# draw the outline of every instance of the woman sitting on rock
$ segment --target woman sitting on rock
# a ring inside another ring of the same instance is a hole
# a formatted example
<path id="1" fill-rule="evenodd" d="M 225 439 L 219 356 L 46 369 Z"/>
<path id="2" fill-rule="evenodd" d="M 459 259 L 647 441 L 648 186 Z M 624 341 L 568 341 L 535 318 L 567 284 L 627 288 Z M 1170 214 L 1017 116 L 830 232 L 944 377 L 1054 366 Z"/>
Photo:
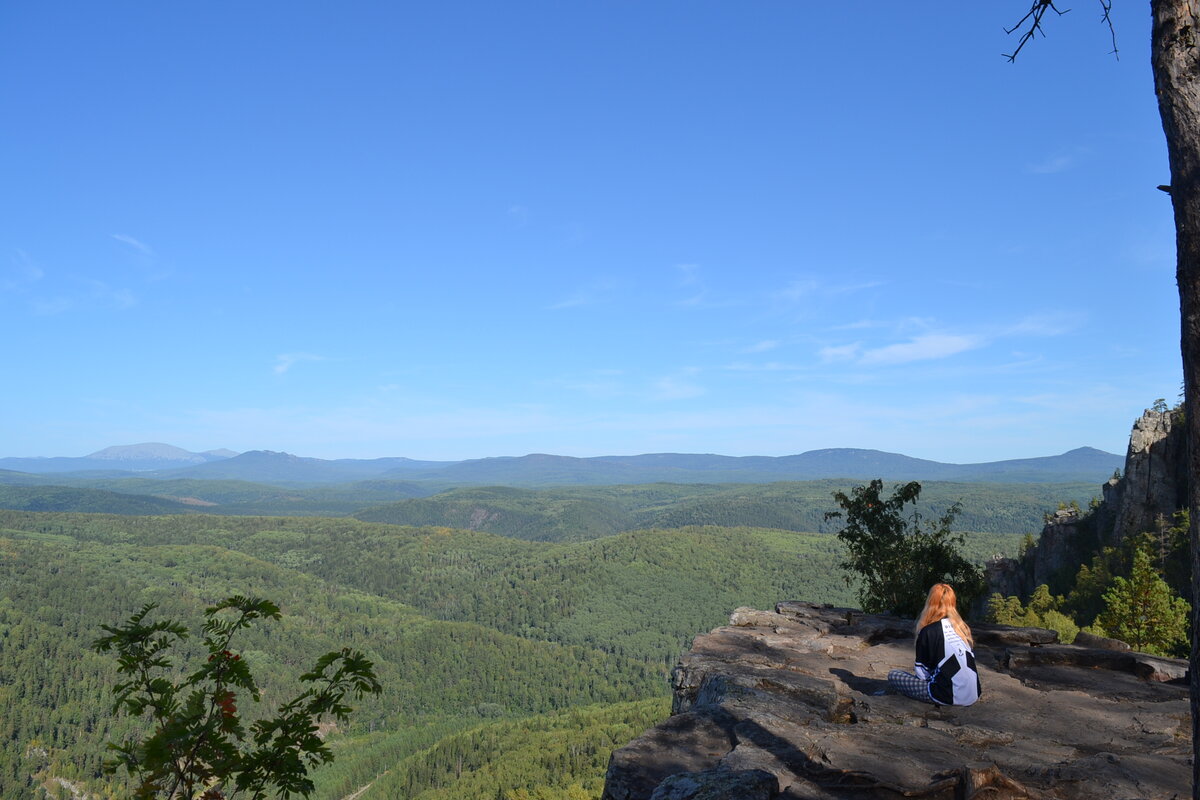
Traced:
<path id="1" fill-rule="evenodd" d="M 889 686 L 911 698 L 940 705 L 971 705 L 979 698 L 981 691 L 974 653 L 971 631 L 958 612 L 955 592 L 949 584 L 939 582 L 930 589 L 924 608 L 915 625 L 916 642 L 915 675 L 899 670 L 892 670 L 888 676 Z"/>

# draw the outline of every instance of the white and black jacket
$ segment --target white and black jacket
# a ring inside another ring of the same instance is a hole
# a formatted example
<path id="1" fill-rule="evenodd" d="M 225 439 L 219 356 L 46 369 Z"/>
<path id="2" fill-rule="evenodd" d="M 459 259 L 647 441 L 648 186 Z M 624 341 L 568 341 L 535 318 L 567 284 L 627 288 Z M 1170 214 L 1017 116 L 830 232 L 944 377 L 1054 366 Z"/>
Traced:
<path id="1" fill-rule="evenodd" d="M 971 705 L 980 697 L 981 689 L 973 650 L 956 632 L 948 617 L 923 627 L 918 634 L 916 644 L 916 675 L 928 683 L 930 698 L 936 703 L 943 705 Z"/>

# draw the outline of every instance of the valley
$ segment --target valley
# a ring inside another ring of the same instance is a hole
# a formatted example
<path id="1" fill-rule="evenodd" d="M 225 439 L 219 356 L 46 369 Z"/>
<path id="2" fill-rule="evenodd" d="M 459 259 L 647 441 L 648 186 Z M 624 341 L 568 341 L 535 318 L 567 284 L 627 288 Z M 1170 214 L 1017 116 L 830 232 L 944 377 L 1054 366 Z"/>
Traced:
<path id="1" fill-rule="evenodd" d="M 853 485 L 849 478 L 749 483 L 649 483 L 455 487 L 377 478 L 341 483 L 283 485 L 237 479 L 10 472 L 0 474 L 0 693 L 9 710 L 0 723 L 0 797 L 39 800 L 76 788 L 78 798 L 128 797 L 129 787 L 101 770 L 105 744 L 137 730 L 138 722 L 110 713 L 115 666 L 88 648 L 104 625 L 119 622 L 147 603 L 158 603 L 157 614 L 194 624 L 206 606 L 234 593 L 263 596 L 281 605 L 284 619 L 247 634 L 240 651 L 261 681 L 265 706 L 295 689 L 299 674 L 317 653 L 344 646 L 360 649 L 376 664 L 384 694 L 360 702 L 347 727 L 330 733 L 336 761 L 316 774 L 319 799 L 492 797 L 573 800 L 598 796 L 609 753 L 668 714 L 668 672 L 694 636 L 723 623 L 735 606 L 767 607 L 783 598 L 853 605 L 856 596 L 838 567 L 843 549 L 823 515 L 832 508 L 831 493 Z M 935 513 L 960 500 L 967 555 L 980 563 L 997 553 L 1016 555 L 1023 537 L 1040 529 L 1044 515 L 1062 503 L 1087 504 L 1099 482 L 929 481 L 920 513 Z"/>

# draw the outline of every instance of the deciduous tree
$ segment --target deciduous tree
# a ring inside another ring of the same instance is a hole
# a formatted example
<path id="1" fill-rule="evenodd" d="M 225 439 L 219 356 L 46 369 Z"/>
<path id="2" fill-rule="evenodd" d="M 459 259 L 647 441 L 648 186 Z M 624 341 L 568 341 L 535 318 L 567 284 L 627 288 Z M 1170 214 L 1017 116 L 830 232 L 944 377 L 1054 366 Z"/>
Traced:
<path id="1" fill-rule="evenodd" d="M 904 506 L 917 502 L 922 486 L 915 481 L 896 487 L 888 499 L 881 497 L 883 482 L 877 478 L 865 486 L 854 487 L 848 495 L 838 490 L 832 494 L 843 510 L 826 513 L 825 520 L 844 519 L 845 524 L 837 535 L 847 548 L 847 558 L 842 565 L 848 572 L 847 583 L 859 582 L 859 598 L 863 609 L 869 612 L 887 611 L 915 617 L 922 609 L 927 592 L 934 583 L 947 582 L 953 584 L 965 608 L 983 589 L 982 571 L 959 554 L 958 547 L 963 544 L 963 535 L 951 533 L 951 526 L 959 510 L 957 502 L 933 523 L 927 521 L 914 509 L 906 518 Z"/>

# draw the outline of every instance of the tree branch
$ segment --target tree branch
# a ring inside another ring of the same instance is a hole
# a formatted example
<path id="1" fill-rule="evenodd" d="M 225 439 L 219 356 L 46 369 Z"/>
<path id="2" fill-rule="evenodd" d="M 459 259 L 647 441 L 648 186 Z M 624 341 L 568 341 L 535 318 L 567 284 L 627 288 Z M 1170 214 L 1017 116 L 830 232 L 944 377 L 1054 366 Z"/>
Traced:
<path id="1" fill-rule="evenodd" d="M 1005 33 L 1010 34 L 1021 31 L 1017 46 L 1011 54 L 1003 54 L 1010 63 L 1014 63 L 1018 55 L 1026 44 L 1039 33 L 1044 37 L 1045 33 L 1041 23 L 1047 10 L 1052 10 L 1059 16 L 1069 13 L 1070 9 L 1060 10 L 1056 7 L 1054 0 L 1031 0 L 1030 10 L 1011 28 L 1006 28 Z M 1101 20 L 1109 29 L 1112 42 L 1112 55 L 1119 60 L 1115 29 L 1111 16 L 1112 0 L 1098 0 L 1102 13 Z"/>
<path id="2" fill-rule="evenodd" d="M 1030 10 L 1011 28 L 1006 28 L 1005 32 L 1010 35 L 1016 31 L 1024 29 L 1015 50 L 1010 54 L 1004 54 L 1010 63 L 1014 62 L 1026 43 L 1038 33 L 1045 34 L 1041 26 L 1042 19 L 1047 10 L 1052 10 L 1060 17 L 1071 10 L 1059 11 L 1052 0 L 1033 0 Z M 1102 4 L 1109 0 L 1101 0 Z"/>

